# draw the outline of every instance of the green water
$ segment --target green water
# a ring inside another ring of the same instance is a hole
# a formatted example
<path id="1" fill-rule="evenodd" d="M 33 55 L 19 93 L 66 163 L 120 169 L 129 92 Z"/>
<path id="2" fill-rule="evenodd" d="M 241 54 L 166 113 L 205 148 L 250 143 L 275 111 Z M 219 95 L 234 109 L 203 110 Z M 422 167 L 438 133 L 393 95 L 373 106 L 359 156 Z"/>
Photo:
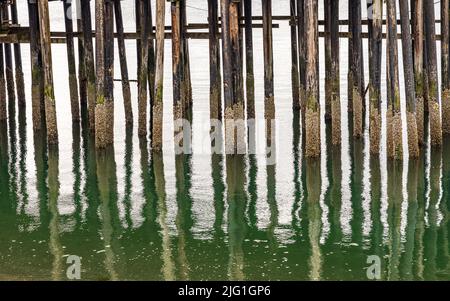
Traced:
<path id="1" fill-rule="evenodd" d="M 67 255 L 81 256 L 82 280 L 128 279 L 151 280 L 175 279 L 210 280 L 249 280 L 366 279 L 367 257 L 373 255 L 381 257 L 381 277 L 386 280 L 409 279 L 450 280 L 448 229 L 448 216 L 450 181 L 450 138 L 441 150 L 424 150 L 419 160 L 402 163 L 381 160 L 368 156 L 364 140 L 350 143 L 349 158 L 328 146 L 323 160 L 309 160 L 302 158 L 299 133 L 294 128 L 291 149 L 294 162 L 278 161 L 282 165 L 293 165 L 293 177 L 287 180 L 295 189 L 287 209 L 279 196 L 277 166 L 262 166 L 258 155 L 227 156 L 215 155 L 204 158 L 210 166 L 200 175 L 212 183 L 204 183 L 206 194 L 196 195 L 193 183 L 195 155 L 181 155 L 170 158 L 152 154 L 146 142 L 133 140 L 129 129 L 125 134 L 123 158 L 118 158 L 114 148 L 96 152 L 85 130 L 74 125 L 71 162 L 60 162 L 66 156 L 56 148 L 47 149 L 43 139 L 38 134 L 30 138 L 25 130 L 11 131 L 14 124 L 0 124 L 0 279 L 66 279 Z M 164 166 L 169 160 L 174 164 L 173 174 Z M 67 164 L 72 167 L 65 175 L 64 168 Z M 33 140 L 32 148 L 24 142 Z"/>

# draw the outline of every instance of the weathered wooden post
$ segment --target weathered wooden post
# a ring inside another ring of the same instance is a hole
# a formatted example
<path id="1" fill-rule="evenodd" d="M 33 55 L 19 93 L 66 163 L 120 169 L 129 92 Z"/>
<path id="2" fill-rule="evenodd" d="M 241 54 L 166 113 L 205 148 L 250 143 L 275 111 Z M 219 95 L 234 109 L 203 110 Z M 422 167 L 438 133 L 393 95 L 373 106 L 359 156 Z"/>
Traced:
<path id="1" fill-rule="evenodd" d="M 122 90 L 124 103 L 125 121 L 126 125 L 128 126 L 133 124 L 133 115 L 131 101 L 131 93 L 128 72 L 127 58 L 125 45 L 124 32 L 123 20 L 122 11 L 121 0 L 114 0 L 114 7 L 116 26 L 118 47 L 121 70 Z"/>
<path id="2" fill-rule="evenodd" d="M 208 0 L 208 11 L 209 33 L 209 52 L 210 74 L 210 119 L 220 120 L 222 116 L 221 93 L 221 86 L 220 63 L 220 47 L 218 33 L 219 35 L 218 24 L 218 4 L 217 0 Z"/>
<path id="3" fill-rule="evenodd" d="M 3 47 L 3 46 L 0 42 L 0 122 L 2 121 L 6 121 L 7 119 L 7 113 L 6 96 L 5 77 L 4 64 Z"/>
<path id="4" fill-rule="evenodd" d="M 351 19 L 352 55 L 350 70 L 352 81 L 351 83 L 353 86 L 351 91 L 353 119 L 353 136 L 356 138 L 361 138 L 363 133 L 363 117 L 364 95 L 363 87 L 362 58 L 363 56 L 362 41 L 361 9 L 361 0 L 350 1 L 351 11 Z"/>
<path id="5" fill-rule="evenodd" d="M 150 34 L 148 46 L 149 47 L 148 54 L 148 81 L 149 87 L 150 103 L 150 107 L 153 107 L 153 104 L 155 96 L 155 58 L 156 60 L 155 54 L 155 50 L 153 22 L 151 0 L 146 0 L 149 2 L 148 7 L 148 18 L 149 34 Z M 150 131 L 152 132 L 151 128 L 152 124 L 151 120 L 153 120 L 153 112 L 151 109 L 149 118 L 150 120 Z M 151 137 L 151 132 L 150 135 Z"/>
<path id="6" fill-rule="evenodd" d="M 111 96 L 110 85 L 110 65 L 111 45 L 109 41 L 108 31 L 113 30 L 109 28 L 111 24 L 110 3 L 106 4 L 104 0 L 96 0 L 95 4 L 96 46 L 96 94 L 95 117 L 95 142 L 96 148 L 105 148 L 113 143 L 113 117 L 114 111 L 113 100 Z"/>
<path id="7" fill-rule="evenodd" d="M 65 25 L 66 35 L 66 43 L 68 64 L 69 82 L 69 88 L 71 103 L 72 122 L 76 122 L 80 120 L 80 113 L 78 95 L 78 85 L 76 73 L 76 67 L 75 54 L 73 33 L 72 10 L 72 5 L 71 1 L 63 0 L 63 9 Z"/>
<path id="8" fill-rule="evenodd" d="M 81 16 L 83 31 L 84 53 L 84 59 L 87 82 L 88 111 L 89 129 L 93 132 L 95 129 L 95 117 L 96 95 L 96 74 L 94 62 L 94 53 L 92 39 L 92 26 L 91 15 L 90 0 L 81 0 Z"/>
<path id="9" fill-rule="evenodd" d="M 341 114 L 340 91 L 340 54 L 339 31 L 339 0 L 332 0 L 330 3 L 330 30 L 331 64 L 330 77 L 331 85 L 330 89 L 331 99 L 331 116 L 332 138 L 332 145 L 341 145 Z"/>
<path id="10" fill-rule="evenodd" d="M 442 93 L 442 129 L 444 134 L 450 134 L 450 60 L 449 50 L 450 38 L 449 31 L 450 27 L 450 23 L 449 12 L 450 8 L 449 4 L 449 0 L 441 0 L 441 55 Z"/>
<path id="11" fill-rule="evenodd" d="M 414 68 L 415 87 L 416 101 L 416 114 L 418 137 L 419 146 L 424 144 L 424 90 L 425 82 L 424 59 L 424 25 L 423 4 L 423 0 L 411 0 L 414 5 L 414 9 L 412 9 L 412 32 L 414 39 L 413 38 Z"/>
<path id="12" fill-rule="evenodd" d="M 274 84 L 273 79 L 274 75 L 273 70 L 273 45 L 272 22 L 272 0 L 262 0 L 263 29 L 264 70 L 265 110 L 267 144 L 270 144 L 272 141 L 272 132 L 276 129 L 271 127 L 275 119 L 275 111 L 274 88 Z"/>
<path id="13" fill-rule="evenodd" d="M 388 0 L 387 3 L 388 47 L 388 56 L 389 82 L 391 87 L 387 90 L 390 95 L 390 103 L 388 103 L 387 120 L 387 153 L 389 158 L 401 160 L 403 155 L 402 136 L 402 124 L 400 108 L 400 95 L 399 80 L 398 61 L 397 30 L 396 5 L 395 0 Z"/>
<path id="14" fill-rule="evenodd" d="M 31 70 L 32 79 L 31 83 L 32 111 L 33 129 L 36 131 L 41 129 L 42 122 L 44 118 L 41 113 L 42 112 L 43 94 L 42 65 L 41 50 L 39 16 L 37 4 L 38 3 L 28 0 L 28 9 L 30 32 L 30 48 Z"/>
<path id="15" fill-rule="evenodd" d="M 382 44 L 383 0 L 374 0 L 371 4 L 371 10 L 372 14 L 369 21 L 369 67 L 370 79 L 369 90 L 370 96 L 369 114 L 370 150 L 371 154 L 378 155 L 380 151 L 381 123 L 381 80 L 382 48 Z"/>
<path id="16" fill-rule="evenodd" d="M 25 91 L 24 80 L 24 76 L 22 68 L 22 61 L 21 48 L 20 43 L 14 43 L 14 48 L 15 68 L 15 72 L 16 86 L 18 102 L 19 112 L 26 106 Z M 14 24 L 18 24 L 18 16 L 17 5 L 16 1 L 11 1 L 11 19 Z"/>
<path id="17" fill-rule="evenodd" d="M 11 44 L 5 42 L 4 47 L 4 53 L 6 72 L 6 82 L 8 97 L 8 109 L 12 112 L 13 108 L 15 108 L 15 86 L 14 79 L 13 60 L 11 48 Z M 8 6 L 4 6 L 2 12 L 3 20 L 9 20 Z M 10 116 L 11 119 L 16 117 Z"/>
<path id="18" fill-rule="evenodd" d="M 298 59 L 299 67 L 299 73 L 300 93 L 299 91 L 300 100 L 301 120 L 302 132 L 305 133 L 305 123 L 306 101 L 306 47 L 305 24 L 305 0 L 297 0 L 297 11 L 298 33 L 298 44 L 299 61 Z M 302 137 L 306 137 L 303 134 Z"/>
<path id="19" fill-rule="evenodd" d="M 331 45 L 331 0 L 324 0 L 324 28 L 325 60 L 325 119 L 326 123 L 330 122 L 332 117 L 331 114 L 331 90 L 332 86 L 331 77 L 331 50 L 332 52 Z"/>
<path id="20" fill-rule="evenodd" d="M 321 152 L 320 117 L 319 92 L 318 63 L 318 0 L 305 0 L 305 23 L 306 45 L 306 106 L 306 111 L 305 115 L 306 121 L 306 133 L 305 156 L 308 157 L 319 157 Z"/>
<path id="21" fill-rule="evenodd" d="M 87 98 L 88 100 L 87 87 L 86 66 L 84 61 L 85 55 L 82 20 L 81 19 L 81 9 L 79 9 L 77 18 L 77 31 L 82 35 L 78 37 L 78 80 L 80 104 L 80 114 L 83 121 L 87 119 L 84 118 L 87 116 Z"/>
<path id="22" fill-rule="evenodd" d="M 58 132 L 56 111 L 54 90 L 53 81 L 51 47 L 50 26 L 48 4 L 48 0 L 43 0 L 38 2 L 41 40 L 42 50 L 42 59 L 44 75 L 44 93 L 45 111 L 47 134 L 47 141 L 50 145 L 58 143 Z"/>
<path id="23" fill-rule="evenodd" d="M 416 105 L 414 81 L 413 58 L 413 50 L 411 32 L 410 26 L 411 26 L 409 14 L 409 7 L 408 0 L 400 0 L 399 2 L 400 10 L 402 41 L 404 75 L 405 81 L 406 102 L 407 114 L 407 126 L 408 140 L 409 156 L 416 159 L 419 155 L 419 151 L 417 133 Z"/>
<path id="24" fill-rule="evenodd" d="M 253 38 L 252 5 L 252 0 L 244 0 L 244 7 L 245 29 L 245 48 L 246 70 L 246 94 L 247 116 L 247 120 L 255 119 L 255 97 L 254 74 L 254 70 L 253 47 Z"/>
<path id="25" fill-rule="evenodd" d="M 135 17 L 136 29 L 136 33 L 139 34 L 141 33 L 141 4 L 142 0 L 135 0 Z M 140 70 L 142 62 L 141 61 L 141 55 L 142 47 L 141 40 L 137 38 L 136 43 L 137 71 L 137 78 L 139 78 L 140 74 Z M 138 79 L 138 85 L 140 84 Z"/>
<path id="26" fill-rule="evenodd" d="M 148 92 L 147 88 L 148 84 L 148 47 L 150 30 L 149 25 L 148 12 L 148 8 L 149 4 L 148 1 L 140 1 L 140 44 L 140 66 L 138 69 L 139 73 L 138 82 L 138 133 L 139 137 L 145 137 L 147 134 L 147 110 Z"/>
<path id="27" fill-rule="evenodd" d="M 160 152 L 162 151 L 163 110 L 163 88 L 164 66 L 164 33 L 165 11 L 165 0 L 157 0 L 156 5 L 156 55 L 157 53 L 156 62 L 155 85 L 155 97 L 153 105 L 152 147 L 153 151 Z"/>
<path id="28" fill-rule="evenodd" d="M 183 101 L 185 105 L 185 110 L 191 109 L 193 100 L 192 95 L 192 88 L 190 68 L 190 63 L 189 46 L 188 39 L 186 34 L 187 22 L 187 18 L 186 1 L 180 1 L 181 23 L 181 31 L 182 51 L 183 73 L 183 79 L 184 85 L 182 91 L 182 96 L 184 100 Z"/>
<path id="29" fill-rule="evenodd" d="M 109 0 L 105 2 L 105 33 L 104 31 L 105 39 L 105 96 L 107 113 L 109 117 L 106 124 L 107 126 L 107 145 L 113 144 L 114 140 L 114 55 L 114 2 Z"/>
<path id="30" fill-rule="evenodd" d="M 225 152 L 228 154 L 234 151 L 234 130 L 226 124 L 232 123 L 234 119 L 233 104 L 234 106 L 234 93 L 233 82 L 232 67 L 230 27 L 230 11 L 229 13 L 230 0 L 221 0 L 221 21 L 222 43 L 222 52 L 223 74 L 224 97 L 225 105 L 225 113 L 224 117 L 225 121 Z"/>
<path id="31" fill-rule="evenodd" d="M 299 92 L 300 90 L 298 62 L 298 46 L 297 37 L 298 39 L 297 30 L 297 19 L 296 0 L 290 0 L 290 22 L 289 20 L 291 35 L 291 57 L 292 62 L 291 71 L 292 91 L 293 103 L 293 110 L 300 110 L 300 105 Z"/>
<path id="32" fill-rule="evenodd" d="M 183 64 L 182 57 L 183 53 L 181 37 L 181 12 L 180 1 L 172 1 L 171 4 L 172 35 L 172 61 L 173 83 L 173 117 L 175 121 L 181 120 L 184 116 L 183 88 L 182 86 L 184 65 Z M 178 135 L 180 129 L 175 128 L 174 136 Z"/>
<path id="33" fill-rule="evenodd" d="M 440 112 L 438 88 L 438 75 L 437 60 L 436 45 L 435 22 L 434 1 L 425 1 L 424 5 L 425 19 L 425 38 L 427 58 L 426 62 L 429 91 L 429 101 L 428 105 L 430 117 L 431 146 L 442 146 L 442 128 Z"/>
<path id="34" fill-rule="evenodd" d="M 242 73 L 242 64 L 240 39 L 239 16 L 240 0 L 233 0 L 230 4 L 230 34 L 232 59 L 232 66 L 234 93 L 235 98 L 234 109 L 234 118 L 237 120 L 245 120 L 245 115 L 243 86 Z M 244 137 L 237 137 L 237 142 L 243 142 L 239 139 Z"/>

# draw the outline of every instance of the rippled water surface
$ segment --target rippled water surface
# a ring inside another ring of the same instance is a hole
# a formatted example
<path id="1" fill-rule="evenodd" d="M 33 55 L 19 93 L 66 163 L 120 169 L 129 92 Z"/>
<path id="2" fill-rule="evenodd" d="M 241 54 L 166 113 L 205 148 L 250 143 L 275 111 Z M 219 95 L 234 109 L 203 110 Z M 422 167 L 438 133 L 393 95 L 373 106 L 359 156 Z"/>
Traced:
<path id="1" fill-rule="evenodd" d="M 190 49 L 193 92 L 193 155 L 174 155 L 173 150 L 171 44 L 166 40 L 166 65 L 164 99 L 164 154 L 152 154 L 148 141 L 137 139 L 137 121 L 134 129 L 125 129 L 120 82 L 115 85 L 115 147 L 96 152 L 85 125 L 71 124 L 65 45 L 53 45 L 55 85 L 60 141 L 59 148 L 46 148 L 43 137 L 33 134 L 31 120 L 29 48 L 22 46 L 28 101 L 26 114 L 0 125 L 0 279 L 66 279 L 67 255 L 76 255 L 82 258 L 82 279 L 205 280 L 247 279 L 251 280 L 366 279 L 367 257 L 374 255 L 381 257 L 381 279 L 450 279 L 448 229 L 450 194 L 450 137 L 441 150 L 425 147 L 418 161 L 387 162 L 384 143 L 380 158 L 369 156 L 368 131 L 362 140 L 354 141 L 347 126 L 346 99 L 347 41 L 341 40 L 341 82 L 343 141 L 342 150 L 328 145 L 329 133 L 322 127 L 322 156 L 320 160 L 307 160 L 302 155 L 299 118 L 292 110 L 290 35 L 287 23 L 279 22 L 280 28 L 274 29 L 275 91 L 277 126 L 277 160 L 275 165 L 267 165 L 265 155 L 224 156 L 205 153 L 201 133 L 209 131 L 209 69 L 207 40 L 190 40 Z M 263 66 L 261 29 L 255 29 L 256 118 L 263 118 Z M 191 0 L 188 9 L 190 22 L 206 22 L 206 1 Z M 52 30 L 63 30 L 62 3 L 51 2 Z M 123 1 L 126 31 L 134 30 L 133 1 Z M 135 42 L 129 41 L 127 47 L 131 78 L 135 78 L 136 70 Z M 289 13 L 289 1 L 274 1 L 274 15 Z M 27 25 L 26 4 L 20 2 L 19 13 L 22 24 Z M 137 87 L 132 86 L 134 112 L 137 112 Z M 321 69 L 321 98 L 324 96 L 324 70 Z M 342 18 L 346 17 L 346 1 L 342 1 Z M 260 15 L 260 3 L 255 1 L 255 15 Z M 120 67 L 116 61 L 116 78 L 120 77 Z"/>

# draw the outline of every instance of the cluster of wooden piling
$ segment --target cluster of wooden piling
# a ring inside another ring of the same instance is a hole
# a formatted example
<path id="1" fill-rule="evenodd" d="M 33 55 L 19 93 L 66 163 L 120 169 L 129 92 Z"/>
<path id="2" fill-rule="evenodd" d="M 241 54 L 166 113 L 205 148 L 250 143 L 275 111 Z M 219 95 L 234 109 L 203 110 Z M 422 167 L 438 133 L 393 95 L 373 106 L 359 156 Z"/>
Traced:
<path id="1" fill-rule="evenodd" d="M 363 137 L 366 113 L 369 117 L 371 153 L 378 154 L 380 150 L 382 99 L 381 83 L 383 38 L 386 42 L 387 102 L 387 153 L 390 158 L 401 158 L 403 153 L 402 136 L 405 127 L 408 137 L 409 155 L 417 158 L 420 146 L 424 143 L 425 121 L 429 115 L 432 146 L 441 146 L 443 133 L 450 133 L 450 39 L 449 0 L 441 0 L 441 58 L 442 100 L 439 99 L 436 22 L 433 1 L 407 0 L 394 1 L 366 0 L 368 20 L 362 20 L 362 0 L 349 0 L 349 20 L 339 19 L 340 2 L 336 0 L 324 0 L 324 21 L 318 19 L 319 0 L 289 0 L 289 13 L 285 16 L 272 16 L 272 0 L 261 0 L 262 16 L 253 16 L 253 2 L 249 0 L 208 0 L 208 24 L 196 27 L 208 29 L 208 33 L 187 32 L 192 27 L 187 21 L 186 1 L 174 0 L 170 2 L 171 27 L 165 25 L 166 5 L 165 0 L 155 0 L 154 24 L 151 0 L 135 0 L 136 33 L 125 33 L 121 0 L 95 0 L 95 12 L 91 11 L 91 0 L 79 0 L 78 15 L 72 14 L 73 1 L 62 0 L 61 10 L 65 23 L 64 41 L 67 47 L 68 74 L 72 122 L 86 121 L 99 149 L 114 143 L 114 40 L 117 38 L 126 126 L 132 126 L 134 118 L 125 44 L 125 39 L 132 38 L 136 40 L 138 64 L 137 73 L 138 95 L 138 136 L 150 137 L 153 151 L 162 151 L 164 56 L 164 40 L 170 38 L 172 43 L 173 103 L 173 120 L 191 119 L 192 95 L 188 39 L 193 38 L 209 38 L 210 82 L 210 119 L 225 120 L 225 148 L 227 152 L 240 151 L 246 143 L 245 134 L 236 127 L 236 122 L 255 119 L 255 101 L 253 45 L 253 28 L 258 27 L 254 20 L 262 20 L 264 64 L 264 114 L 266 121 L 267 144 L 271 142 L 274 131 L 272 122 L 275 118 L 273 38 L 273 20 L 289 20 L 291 37 L 293 109 L 299 112 L 305 140 L 305 156 L 318 157 L 321 151 L 320 143 L 319 58 L 319 37 L 325 38 L 325 121 L 331 128 L 331 139 L 333 146 L 341 144 L 341 132 L 340 37 L 347 37 L 349 48 L 348 85 L 348 109 L 352 136 L 356 139 Z M 25 35 L 18 24 L 17 5 L 15 0 L 1 1 L 1 30 L 3 34 L 0 50 L 0 120 L 5 120 L 14 113 L 16 94 L 19 112 L 25 109 L 25 96 L 20 43 L 26 40 L 30 45 L 33 128 L 37 131 L 45 130 L 49 144 L 58 144 L 58 133 L 52 67 L 51 44 L 60 38 L 50 31 L 49 0 L 28 1 L 29 28 Z M 407 125 L 402 125 L 400 99 L 399 65 L 397 40 L 401 38 L 407 114 Z M 364 79 L 364 54 L 362 39 L 369 38 L 369 81 L 367 88 Z M 75 38 L 78 43 L 78 74 L 75 56 Z M 181 124 L 175 126 L 174 136 L 181 135 Z M 347 32 L 340 32 L 340 25 L 347 25 Z M 77 32 L 73 31 L 75 16 Z M 362 31 L 366 24 L 369 32 Z M 396 31 L 400 24 L 401 34 Z M 367 92 L 369 101 L 366 109 Z"/>

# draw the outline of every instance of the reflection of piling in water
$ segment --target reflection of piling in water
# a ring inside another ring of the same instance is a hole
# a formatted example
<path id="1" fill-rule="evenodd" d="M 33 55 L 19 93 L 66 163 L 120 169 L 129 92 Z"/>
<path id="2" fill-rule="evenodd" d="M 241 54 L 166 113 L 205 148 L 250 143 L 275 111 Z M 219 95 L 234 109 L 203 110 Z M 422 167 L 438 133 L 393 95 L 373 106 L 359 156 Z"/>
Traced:
<path id="1" fill-rule="evenodd" d="M 321 188 L 320 160 L 312 159 L 307 159 L 306 164 L 306 181 L 308 214 L 309 226 L 308 224 L 309 232 L 309 238 L 311 247 L 310 268 L 310 280 L 320 280 L 322 267 L 322 257 L 320 244 L 321 224 L 321 211 L 319 201 Z"/>
<path id="2" fill-rule="evenodd" d="M 245 280 L 244 269 L 244 259 L 243 244 L 246 234 L 245 211 L 246 207 L 244 187 L 245 183 L 245 168 L 244 157 L 241 155 L 229 155 L 226 159 L 226 173 L 227 191 L 228 213 L 228 224 L 229 246 L 230 255 L 229 262 L 228 272 L 230 280 Z"/>
<path id="3" fill-rule="evenodd" d="M 413 280 L 414 278 L 413 272 L 414 254 L 415 235 L 417 222 L 418 204 L 419 199 L 418 196 L 418 180 L 419 160 L 410 160 L 409 165 L 407 185 L 408 195 L 408 208 L 406 229 L 405 244 L 405 252 L 403 257 L 402 268 L 402 278 L 406 280 Z"/>
<path id="4" fill-rule="evenodd" d="M 153 153 L 153 166 L 155 181 L 156 192 L 158 207 L 159 216 L 158 217 L 158 222 L 161 230 L 162 242 L 162 253 L 161 255 L 163 263 L 162 270 L 163 276 L 165 280 L 175 280 L 175 269 L 173 261 L 171 251 L 172 253 L 171 244 L 169 230 L 166 219 L 167 219 L 167 212 L 165 184 L 164 166 L 163 157 L 161 153 Z"/>
<path id="5" fill-rule="evenodd" d="M 112 222 L 113 218 L 111 210 L 114 201 L 116 200 L 114 195 L 117 188 L 116 169 L 114 155 L 114 149 L 111 147 L 104 149 L 96 151 L 96 160 L 98 184 L 100 207 L 100 213 L 102 224 L 101 235 L 103 239 L 105 251 L 105 267 L 109 274 L 111 280 L 117 280 L 118 276 L 115 270 L 115 260 L 116 256 L 114 253 L 112 246 L 114 232 Z"/>
<path id="6" fill-rule="evenodd" d="M 60 219 L 58 207 L 59 189 L 60 185 L 59 180 L 59 153 L 58 147 L 50 146 L 48 150 L 48 176 L 47 180 L 48 190 L 48 208 L 51 217 L 49 227 L 50 232 L 49 245 L 49 249 L 53 256 L 52 279 L 55 280 L 62 280 L 63 266 L 62 257 L 64 253 L 60 240 L 60 232 L 59 219 Z"/>
<path id="7" fill-rule="evenodd" d="M 441 214 L 439 210 L 439 203 L 441 200 L 441 193 L 442 185 L 441 187 L 442 169 L 442 149 L 431 149 L 430 160 L 428 167 L 429 168 L 428 189 L 427 198 L 425 203 L 426 217 L 426 223 L 427 227 L 424 233 L 424 239 L 427 243 L 424 249 L 424 259 L 426 263 L 424 271 L 424 275 L 426 279 L 436 279 L 437 265 L 438 229 L 441 217 Z"/>
<path id="8" fill-rule="evenodd" d="M 8 170 L 9 163 L 8 146 L 8 141 L 7 124 L 5 121 L 1 121 L 0 124 L 0 182 L 2 183 L 0 186 L 0 199 L 2 203 L 7 200 L 9 199 L 9 178 L 10 176 Z M 1 204 L 0 206 L 4 206 Z"/>
<path id="9" fill-rule="evenodd" d="M 399 280 L 399 269 L 401 250 L 401 210 L 403 200 L 402 195 L 402 162 L 395 160 L 389 160 L 387 169 L 388 173 L 388 208 L 389 238 L 388 244 L 389 258 L 387 280 Z"/>
<path id="10" fill-rule="evenodd" d="M 186 254 L 186 243 L 190 236 L 190 232 L 193 224 L 192 215 L 192 200 L 190 196 L 191 178 L 190 180 L 191 173 L 191 164 L 190 157 L 185 155 L 178 155 L 175 157 L 176 181 L 177 197 L 176 195 L 178 209 L 176 219 L 176 225 L 178 233 L 178 255 L 177 257 L 180 264 L 181 280 L 189 280 L 189 265 Z"/>
<path id="11" fill-rule="evenodd" d="M 219 238 L 223 236 L 223 228 L 222 230 L 225 208 L 224 198 L 225 192 L 225 184 L 223 180 L 224 158 L 220 155 L 216 154 L 212 154 L 211 161 L 212 169 L 212 176 L 214 191 L 214 199 L 215 217 L 214 226 L 215 236 Z"/>

